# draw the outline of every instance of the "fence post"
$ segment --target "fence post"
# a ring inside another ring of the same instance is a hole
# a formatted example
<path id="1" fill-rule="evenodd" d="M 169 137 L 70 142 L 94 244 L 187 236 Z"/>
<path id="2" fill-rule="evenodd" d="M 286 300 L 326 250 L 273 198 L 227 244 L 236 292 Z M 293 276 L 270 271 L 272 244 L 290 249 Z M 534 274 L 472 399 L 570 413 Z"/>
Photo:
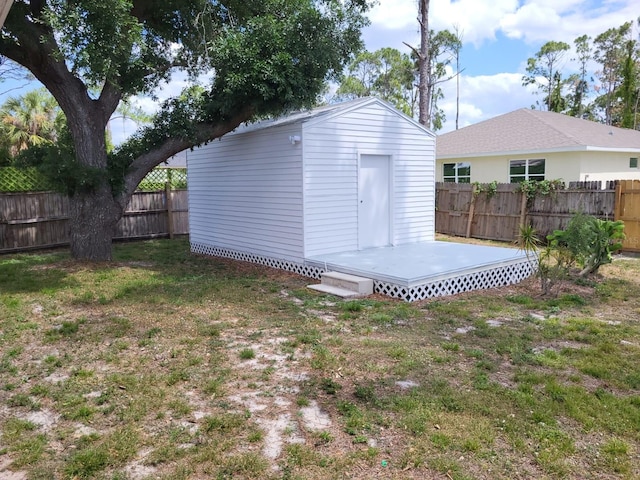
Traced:
<path id="1" fill-rule="evenodd" d="M 173 213 L 172 200 L 171 183 L 166 181 L 165 186 L 165 193 L 166 199 L 167 217 L 169 237 L 171 239 L 175 238 L 174 237 L 174 222 Z"/>
<path id="2" fill-rule="evenodd" d="M 471 193 L 472 197 L 471 199 L 468 217 L 466 232 L 466 238 L 470 238 L 472 225 L 475 209 L 475 203 L 477 195 L 476 194 L 476 186 L 477 185 L 473 184 Z"/>
<path id="3" fill-rule="evenodd" d="M 523 190 L 521 194 L 521 202 L 520 215 L 519 230 L 516 234 L 516 240 L 517 240 L 520 234 L 520 232 L 525 225 L 526 220 L 527 206 L 527 196 L 525 191 Z"/>
<path id="4" fill-rule="evenodd" d="M 614 222 L 620 219 L 622 215 L 622 182 L 620 181 L 615 184 L 615 191 L 614 214 Z"/>

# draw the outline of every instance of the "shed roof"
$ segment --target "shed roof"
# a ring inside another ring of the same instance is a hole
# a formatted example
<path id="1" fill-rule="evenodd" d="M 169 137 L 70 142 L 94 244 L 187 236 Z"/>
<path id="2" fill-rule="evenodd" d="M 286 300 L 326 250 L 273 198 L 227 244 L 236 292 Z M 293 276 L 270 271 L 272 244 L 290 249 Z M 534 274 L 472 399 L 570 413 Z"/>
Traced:
<path id="1" fill-rule="evenodd" d="M 280 126 L 297 123 L 318 122 L 324 121 L 370 104 L 377 104 L 412 123 L 432 136 L 436 136 L 431 131 L 410 117 L 401 112 L 388 103 L 376 97 L 364 97 L 348 101 L 318 107 L 313 109 L 294 112 L 277 118 L 264 120 L 253 123 L 244 124 L 237 128 L 233 133 L 245 133 Z"/>
<path id="2" fill-rule="evenodd" d="M 437 158 L 453 158 L 541 152 L 594 150 L 599 151 L 619 151 L 640 152 L 640 131 L 614 127 L 553 112 L 534 110 L 523 108 L 467 127 L 438 136 L 437 145 Z"/>

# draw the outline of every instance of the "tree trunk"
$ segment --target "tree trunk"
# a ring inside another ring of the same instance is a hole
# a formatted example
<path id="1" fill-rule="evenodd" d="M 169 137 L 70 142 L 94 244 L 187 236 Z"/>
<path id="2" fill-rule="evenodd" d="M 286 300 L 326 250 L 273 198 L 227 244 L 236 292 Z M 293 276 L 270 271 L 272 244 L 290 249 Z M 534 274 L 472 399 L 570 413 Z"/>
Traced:
<path id="1" fill-rule="evenodd" d="M 431 113 L 430 115 L 431 99 L 431 91 L 429 83 L 430 56 L 429 55 L 429 24 L 428 20 L 429 10 L 429 0 L 419 0 L 419 16 L 418 20 L 420 24 L 421 42 L 418 58 L 419 66 L 419 83 L 418 87 L 419 95 L 419 123 L 430 128 Z"/>
<path id="2" fill-rule="evenodd" d="M 82 261 L 103 262 L 112 261 L 112 242 L 115 232 L 116 225 L 123 213 L 122 209 L 115 200 L 108 185 L 103 185 L 97 191 L 86 193 L 78 193 L 70 198 L 70 205 L 69 232 L 71 252 L 72 257 Z"/>

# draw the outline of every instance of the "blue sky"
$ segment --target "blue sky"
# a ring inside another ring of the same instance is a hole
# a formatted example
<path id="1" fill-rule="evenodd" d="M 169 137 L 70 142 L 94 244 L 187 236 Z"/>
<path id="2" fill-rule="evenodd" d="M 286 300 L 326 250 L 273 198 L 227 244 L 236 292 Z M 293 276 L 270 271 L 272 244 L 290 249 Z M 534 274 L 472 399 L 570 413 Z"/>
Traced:
<path id="1" fill-rule="evenodd" d="M 464 70 L 460 79 L 460 128 L 520 108 L 528 108 L 540 98 L 521 85 L 527 59 L 533 56 L 545 42 L 550 40 L 563 41 L 572 44 L 574 39 L 584 33 L 594 37 L 610 28 L 617 27 L 628 21 L 635 21 L 640 15 L 639 0 L 430 0 L 430 28 L 437 30 L 458 28 L 462 35 L 461 66 Z M 370 12 L 371 25 L 362 32 L 368 50 L 373 51 L 383 47 L 390 47 L 409 52 L 403 41 L 418 47 L 417 0 L 378 0 L 378 5 Z M 439 103 L 448 118 L 441 133 L 455 129 L 455 80 L 442 85 L 446 97 Z M 115 119 L 112 123 L 113 140 L 117 143 L 134 130 L 135 124 Z M 177 94 L 186 85 L 185 81 L 175 80 L 157 95 L 161 99 Z M 150 113 L 156 108 L 157 102 L 147 98 L 139 98 L 135 103 Z M 6 83 L 0 86 L 0 92 L 6 90 Z M 0 95 L 1 103 L 7 95 Z"/>
<path id="2" fill-rule="evenodd" d="M 461 67 L 464 71 L 460 79 L 460 128 L 520 108 L 529 108 L 540 98 L 521 85 L 527 59 L 534 56 L 541 46 L 549 40 L 563 41 L 572 45 L 575 38 L 584 34 L 594 37 L 610 28 L 617 27 L 628 21 L 635 21 L 640 15 L 640 4 L 634 0 L 430 0 L 430 28 L 437 30 L 458 28 L 462 33 Z M 364 30 L 364 39 L 368 50 L 372 51 L 382 47 L 390 47 L 409 52 L 403 42 L 419 45 L 416 0 L 381 0 L 371 13 L 371 25 Z M 440 103 L 447 117 L 442 133 L 455 128 L 455 81 L 442 85 L 446 96 Z M 571 69 L 570 55 L 566 55 L 566 69 Z"/>

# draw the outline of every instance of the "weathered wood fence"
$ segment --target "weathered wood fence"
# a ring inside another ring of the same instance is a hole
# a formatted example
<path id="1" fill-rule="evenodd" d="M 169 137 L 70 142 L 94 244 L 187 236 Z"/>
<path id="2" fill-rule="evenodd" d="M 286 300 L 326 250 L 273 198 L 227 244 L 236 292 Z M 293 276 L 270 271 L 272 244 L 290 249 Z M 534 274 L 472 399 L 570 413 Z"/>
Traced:
<path id="1" fill-rule="evenodd" d="M 32 193 L 0 193 L 0 253 L 12 252 L 67 245 L 69 241 L 68 228 L 68 212 L 69 204 L 66 196 L 51 192 L 34 192 Z M 137 239 L 161 237 L 171 237 L 182 234 L 189 234 L 187 189 L 172 190 L 168 188 L 163 191 L 151 192 L 137 192 L 133 194 L 123 217 L 117 225 L 115 239 Z"/>
<path id="2" fill-rule="evenodd" d="M 436 190 L 436 232 L 458 236 L 505 241 L 517 240 L 521 224 L 531 224 L 543 238 L 554 230 L 565 228 L 574 212 L 583 212 L 604 219 L 625 221 L 624 250 L 640 252 L 640 180 L 609 182 L 606 189 L 600 189 L 600 182 L 569 185 L 568 189 L 555 191 L 548 195 L 539 195 L 529 201 L 515 184 L 498 184 L 494 195 L 483 192 L 474 195 L 472 184 L 438 183 Z M 0 253 L 12 252 L 68 245 L 68 201 L 65 196 L 50 192 L 29 193 L 0 193 Z M 122 219 L 117 226 L 116 239 L 137 239 L 174 236 L 189 233 L 187 190 L 165 190 L 155 192 L 135 192 Z"/>
<path id="3" fill-rule="evenodd" d="M 629 251 L 640 252 L 640 180 L 626 180 L 617 182 L 615 193 L 616 197 L 615 204 L 615 219 L 624 221 L 626 238 L 623 242 L 624 250 Z"/>
<path id="4" fill-rule="evenodd" d="M 608 182 L 605 189 L 601 189 L 600 182 L 571 183 L 567 189 L 553 191 L 547 195 L 537 195 L 531 199 L 521 192 L 518 184 L 498 184 L 494 192 L 490 193 L 486 190 L 476 191 L 473 184 L 438 183 L 436 190 L 436 232 L 445 234 L 475 238 L 505 241 L 515 241 L 519 234 L 521 225 L 532 225 L 542 239 L 557 229 L 564 229 L 575 212 L 580 212 L 607 220 L 621 219 L 625 221 L 625 232 L 627 236 L 623 248 L 628 251 L 640 251 L 640 181 Z"/>

